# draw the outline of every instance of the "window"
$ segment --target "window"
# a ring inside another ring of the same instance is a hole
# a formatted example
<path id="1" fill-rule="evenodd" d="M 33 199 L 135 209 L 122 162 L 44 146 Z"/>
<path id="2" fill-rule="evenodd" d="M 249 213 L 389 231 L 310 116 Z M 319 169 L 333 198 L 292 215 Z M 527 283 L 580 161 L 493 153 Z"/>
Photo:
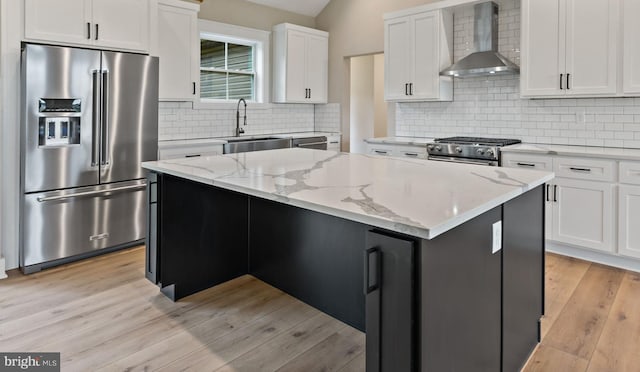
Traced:
<path id="1" fill-rule="evenodd" d="M 254 100 L 255 83 L 254 48 L 250 45 L 242 45 L 229 42 L 201 39 L 200 77 L 201 85 L 201 98 L 206 99 L 235 100 L 242 98 L 249 100 Z"/>
<path id="2" fill-rule="evenodd" d="M 255 102 L 269 102 L 268 88 L 269 84 L 269 47 L 270 32 L 205 20 L 199 20 L 200 38 L 200 100 L 199 105 L 205 107 L 210 104 L 223 103 L 227 101 L 236 101 L 241 98 Z"/>

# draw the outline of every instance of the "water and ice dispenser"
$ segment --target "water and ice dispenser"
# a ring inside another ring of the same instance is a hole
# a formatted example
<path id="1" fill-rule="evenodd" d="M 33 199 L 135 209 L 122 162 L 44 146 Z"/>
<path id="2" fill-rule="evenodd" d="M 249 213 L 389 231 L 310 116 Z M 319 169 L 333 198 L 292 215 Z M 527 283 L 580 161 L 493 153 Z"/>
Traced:
<path id="1" fill-rule="evenodd" d="M 39 101 L 39 147 L 55 147 L 79 145 L 80 141 L 81 115 L 81 99 L 50 99 L 40 98 Z"/>

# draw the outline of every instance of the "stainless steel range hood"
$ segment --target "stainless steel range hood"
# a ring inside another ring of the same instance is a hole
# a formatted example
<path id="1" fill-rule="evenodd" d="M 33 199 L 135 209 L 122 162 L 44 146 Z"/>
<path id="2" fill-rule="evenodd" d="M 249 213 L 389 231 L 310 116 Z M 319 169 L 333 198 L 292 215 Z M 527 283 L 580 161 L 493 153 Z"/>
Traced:
<path id="1" fill-rule="evenodd" d="M 440 74 L 444 76 L 451 76 L 463 78 L 468 77 L 492 75 L 513 74 L 519 73 L 519 67 L 498 52 L 498 5 L 493 2 L 486 2 L 474 5 L 474 45 L 476 52 L 470 54 L 443 71 Z"/>

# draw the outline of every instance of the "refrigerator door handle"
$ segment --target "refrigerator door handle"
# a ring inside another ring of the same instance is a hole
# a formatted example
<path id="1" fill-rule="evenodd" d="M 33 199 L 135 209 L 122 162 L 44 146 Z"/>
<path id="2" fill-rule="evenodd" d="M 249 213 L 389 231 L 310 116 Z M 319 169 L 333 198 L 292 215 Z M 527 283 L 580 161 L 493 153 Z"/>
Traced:
<path id="1" fill-rule="evenodd" d="M 37 200 L 39 202 L 43 202 L 56 201 L 74 198 L 81 197 L 92 196 L 122 191 L 144 189 L 146 188 L 146 182 L 141 184 L 119 187 L 110 189 L 94 191 L 81 192 L 70 194 L 56 196 L 46 197 L 38 197 Z"/>
<path id="2" fill-rule="evenodd" d="M 98 166 L 99 150 L 98 146 L 99 142 L 99 135 L 98 124 L 100 120 L 100 109 L 99 84 L 100 84 L 98 76 L 100 72 L 95 69 L 92 73 L 92 101 L 93 106 L 92 121 L 92 133 L 91 156 L 91 166 L 94 167 Z"/>
<path id="3" fill-rule="evenodd" d="M 102 141 L 101 156 L 100 165 L 104 166 L 108 166 L 110 161 L 109 156 L 109 149 L 110 145 L 109 136 L 109 119 L 110 119 L 108 114 L 109 110 L 109 87 L 109 70 L 103 70 L 102 75 L 102 100 L 101 115 Z"/>

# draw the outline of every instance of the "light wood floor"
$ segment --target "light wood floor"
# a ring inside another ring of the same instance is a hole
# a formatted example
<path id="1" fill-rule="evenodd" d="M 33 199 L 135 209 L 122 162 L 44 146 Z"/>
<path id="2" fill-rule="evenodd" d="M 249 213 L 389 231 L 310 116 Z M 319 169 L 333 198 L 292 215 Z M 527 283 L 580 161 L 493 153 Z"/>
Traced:
<path id="1" fill-rule="evenodd" d="M 0 351 L 60 351 L 63 371 L 182 371 L 364 371 L 364 334 L 249 276 L 245 276 L 173 303 L 158 292 L 158 288 L 144 278 L 144 249 L 139 247 L 27 276 L 13 270 L 8 279 L 0 281 Z M 543 321 L 543 340 L 524 371 L 638 371 L 640 364 L 640 275 L 551 254 L 547 258 L 547 314 Z"/>

